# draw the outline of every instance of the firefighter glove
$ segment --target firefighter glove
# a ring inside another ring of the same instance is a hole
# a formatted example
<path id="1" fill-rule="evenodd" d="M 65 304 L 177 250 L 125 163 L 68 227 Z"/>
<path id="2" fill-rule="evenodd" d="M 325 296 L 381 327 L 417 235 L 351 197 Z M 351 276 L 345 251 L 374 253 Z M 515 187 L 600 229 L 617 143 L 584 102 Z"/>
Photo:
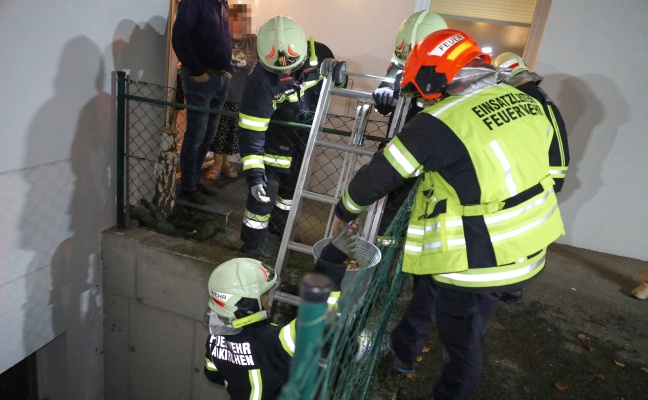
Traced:
<path id="1" fill-rule="evenodd" d="M 257 184 L 257 185 L 252 186 L 250 190 L 251 195 L 259 202 L 263 203 L 267 203 L 270 202 L 270 198 L 266 195 L 265 189 L 265 185 L 261 184 Z"/>
<path id="2" fill-rule="evenodd" d="M 358 240 L 357 234 L 349 230 L 345 229 L 345 230 L 335 237 L 331 242 L 332 245 L 345 254 L 348 258 L 354 258 Z"/>
<path id="3" fill-rule="evenodd" d="M 391 106 L 394 99 L 394 89 L 387 87 L 381 87 L 383 88 L 378 88 L 373 91 L 372 95 L 375 102 L 376 106 Z"/>

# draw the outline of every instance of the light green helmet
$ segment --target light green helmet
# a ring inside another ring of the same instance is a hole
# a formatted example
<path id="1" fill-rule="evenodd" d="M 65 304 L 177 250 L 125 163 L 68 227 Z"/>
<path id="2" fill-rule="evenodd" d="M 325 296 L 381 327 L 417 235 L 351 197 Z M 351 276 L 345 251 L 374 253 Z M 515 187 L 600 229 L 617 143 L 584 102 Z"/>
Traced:
<path id="1" fill-rule="evenodd" d="M 499 68 L 504 68 L 511 69 L 511 75 L 514 76 L 520 73 L 529 71 L 522 58 L 516 54 L 511 52 L 506 52 L 499 55 L 492 60 L 492 65 Z"/>
<path id="2" fill-rule="evenodd" d="M 212 272 L 208 281 L 208 287 L 210 298 L 208 307 L 220 316 L 230 320 L 241 318 L 251 315 L 263 310 L 260 298 L 263 294 L 274 288 L 278 278 L 274 272 L 260 261 L 248 258 L 235 258 L 220 265 Z"/>
<path id="3" fill-rule="evenodd" d="M 304 31 L 298 23 L 289 17 L 283 16 L 277 16 L 264 23 L 260 28 L 257 37 L 257 50 L 258 58 L 264 68 L 275 73 L 280 73 L 289 69 L 295 70 L 302 66 L 308 54 L 307 38 Z"/>
<path id="4" fill-rule="evenodd" d="M 413 46 L 422 41 L 423 38 L 434 32 L 448 27 L 444 19 L 439 15 L 430 11 L 424 10 L 411 15 L 401 23 L 396 37 L 392 62 L 401 67 L 403 67 L 408 56 Z"/>

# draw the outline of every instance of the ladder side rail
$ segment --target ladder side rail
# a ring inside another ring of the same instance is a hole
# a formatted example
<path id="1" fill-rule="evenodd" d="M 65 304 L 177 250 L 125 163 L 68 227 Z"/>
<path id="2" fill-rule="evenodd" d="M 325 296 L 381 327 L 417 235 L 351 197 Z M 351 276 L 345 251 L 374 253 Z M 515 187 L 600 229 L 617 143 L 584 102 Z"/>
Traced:
<path id="1" fill-rule="evenodd" d="M 362 148 L 364 141 L 364 135 L 372 108 L 372 104 L 366 104 L 366 103 L 358 107 L 358 116 L 354 125 L 355 129 L 351 136 L 351 142 L 355 147 Z M 343 182 L 339 189 L 340 194 L 347 187 L 357 170 L 358 158 L 357 154 L 353 154 L 350 160 L 350 163 L 344 177 Z M 373 156 L 373 152 L 369 156 Z"/>
<path id="2" fill-rule="evenodd" d="M 275 272 L 280 276 L 282 270 L 286 262 L 286 250 L 288 246 L 288 242 L 292 240 L 292 232 L 301 204 L 302 191 L 305 186 L 309 170 L 310 163 L 314 150 L 315 141 L 319 138 L 323 129 L 325 119 L 330 103 L 332 87 L 333 87 L 333 78 L 330 73 L 324 78 L 323 85 L 311 128 L 301 165 L 296 185 L 290 212 L 289 212 L 284 232 L 275 264 Z"/>
<path id="3" fill-rule="evenodd" d="M 356 157 L 354 153 L 361 149 L 357 144 L 361 141 L 358 139 L 360 131 L 366 128 L 366 122 L 363 123 L 366 102 L 361 106 L 356 106 L 356 112 L 353 125 L 351 131 L 348 144 L 344 144 L 329 142 L 320 145 L 336 149 L 344 153 L 344 157 L 342 163 L 334 193 L 334 197 L 340 198 L 345 187 L 346 177 L 351 173 Z M 324 238 L 332 236 L 332 228 L 334 213 L 334 207 L 330 208 L 328 220 L 326 225 Z"/>
<path id="4" fill-rule="evenodd" d="M 400 132 L 400 131 L 404 125 L 411 101 L 412 101 L 412 97 L 404 97 L 400 96 L 396 103 L 396 107 L 393 113 L 392 118 L 392 122 L 389 127 L 387 135 L 387 139 L 390 139 L 394 137 L 396 133 Z"/>

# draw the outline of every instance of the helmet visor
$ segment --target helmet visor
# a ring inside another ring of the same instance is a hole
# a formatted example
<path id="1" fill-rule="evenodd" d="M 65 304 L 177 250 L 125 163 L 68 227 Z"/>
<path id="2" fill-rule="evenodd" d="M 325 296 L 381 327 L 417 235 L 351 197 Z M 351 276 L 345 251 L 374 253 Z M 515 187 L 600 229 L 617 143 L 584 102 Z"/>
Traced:
<path id="1" fill-rule="evenodd" d="M 291 66 L 295 64 L 299 61 L 300 56 L 298 55 L 291 56 L 288 52 L 282 50 L 278 52 L 278 56 L 276 60 L 274 61 L 273 65 L 279 67 L 284 67 Z"/>

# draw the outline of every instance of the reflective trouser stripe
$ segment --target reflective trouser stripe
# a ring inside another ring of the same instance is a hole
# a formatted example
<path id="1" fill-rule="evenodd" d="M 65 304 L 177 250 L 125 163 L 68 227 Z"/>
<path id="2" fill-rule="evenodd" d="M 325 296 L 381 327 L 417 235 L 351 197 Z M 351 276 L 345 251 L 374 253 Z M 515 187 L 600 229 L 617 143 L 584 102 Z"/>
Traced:
<path id="1" fill-rule="evenodd" d="M 287 156 L 283 156 L 268 154 L 264 154 L 263 160 L 265 164 L 273 167 L 285 169 L 290 168 L 291 165 L 292 157 Z"/>
<path id="2" fill-rule="evenodd" d="M 248 227 L 252 229 L 256 229 L 259 230 L 263 229 L 267 229 L 269 225 L 269 221 L 263 222 L 254 221 L 246 218 L 243 219 L 243 224 Z"/>
<path id="3" fill-rule="evenodd" d="M 275 202 L 275 206 L 279 209 L 289 211 L 291 208 L 292 203 L 292 199 L 285 199 L 278 197 L 277 198 Z"/>
<path id="4" fill-rule="evenodd" d="M 263 388 L 261 373 L 259 369 L 249 370 L 249 378 L 251 389 L 249 400 L 261 400 L 262 396 Z"/>
<path id="5" fill-rule="evenodd" d="M 243 225 L 244 225 L 252 229 L 267 229 L 269 225 L 270 214 L 262 215 L 255 214 L 247 210 L 246 210 L 243 217 Z"/>

